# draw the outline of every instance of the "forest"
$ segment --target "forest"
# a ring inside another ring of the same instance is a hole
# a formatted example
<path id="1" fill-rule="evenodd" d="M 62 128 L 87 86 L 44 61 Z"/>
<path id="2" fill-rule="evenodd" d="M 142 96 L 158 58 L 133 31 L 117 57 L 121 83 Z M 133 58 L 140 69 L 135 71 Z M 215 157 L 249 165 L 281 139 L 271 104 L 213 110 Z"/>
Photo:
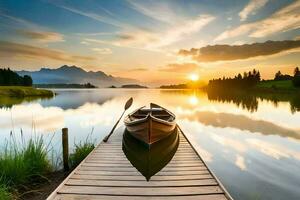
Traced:
<path id="1" fill-rule="evenodd" d="M 27 75 L 21 76 L 17 74 L 17 73 L 13 71 L 8 68 L 7 69 L 3 68 L 5 69 L 0 69 L 0 86 L 32 86 L 32 84 L 33 82 L 31 77 Z"/>
<path id="2" fill-rule="evenodd" d="M 261 75 L 259 71 L 255 69 L 251 71 L 247 72 L 244 72 L 242 76 L 240 73 L 233 78 L 227 78 L 225 77 L 217 79 L 210 80 L 208 84 L 208 88 L 211 89 L 222 89 L 226 88 L 239 89 L 245 89 L 252 88 L 258 85 L 266 85 L 270 84 L 274 87 L 276 87 L 276 84 L 281 83 L 286 83 L 291 82 L 291 87 L 294 88 L 299 88 L 300 86 L 300 71 L 298 67 L 296 67 L 293 72 L 293 75 L 283 74 L 279 71 L 274 75 L 274 79 L 270 80 L 261 80 Z"/>
<path id="3" fill-rule="evenodd" d="M 254 69 L 252 71 L 246 72 L 243 73 L 243 77 L 240 73 L 233 78 L 225 78 L 225 77 L 217 79 L 210 80 L 208 84 L 208 88 L 247 88 L 255 86 L 261 79 L 261 76 L 259 71 Z"/>

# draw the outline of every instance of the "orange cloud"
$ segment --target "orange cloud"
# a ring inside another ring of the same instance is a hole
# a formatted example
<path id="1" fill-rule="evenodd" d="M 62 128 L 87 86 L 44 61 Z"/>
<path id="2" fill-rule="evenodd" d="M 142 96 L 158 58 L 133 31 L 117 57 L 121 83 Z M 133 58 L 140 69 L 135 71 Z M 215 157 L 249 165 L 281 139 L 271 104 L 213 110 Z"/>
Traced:
<path id="1" fill-rule="evenodd" d="M 81 62 L 93 60 L 95 60 L 95 58 L 87 56 L 77 55 L 72 55 L 67 53 L 63 51 L 57 50 L 38 47 L 22 44 L 10 42 L 2 41 L 0 41 L 0 57 L 2 57 L 6 58 L 18 56 L 25 57 L 31 59 L 48 59 L 61 61 L 68 62 L 77 62 L 75 61 Z"/>
<path id="2" fill-rule="evenodd" d="M 194 63 L 171 63 L 173 64 L 168 64 L 168 65 L 160 69 L 160 71 L 171 72 L 184 73 L 188 73 L 199 70 L 200 68 L 200 66 Z"/>
<path id="3" fill-rule="evenodd" d="M 112 50 L 108 48 L 92 48 L 92 50 L 100 54 L 105 54 L 103 55 L 112 54 Z"/>
<path id="4" fill-rule="evenodd" d="M 63 36 L 62 34 L 54 32 L 40 32 L 25 30 L 18 30 L 17 33 L 22 36 L 31 39 L 36 40 L 40 42 L 46 42 L 44 43 L 53 42 L 60 42 L 64 41 Z"/>

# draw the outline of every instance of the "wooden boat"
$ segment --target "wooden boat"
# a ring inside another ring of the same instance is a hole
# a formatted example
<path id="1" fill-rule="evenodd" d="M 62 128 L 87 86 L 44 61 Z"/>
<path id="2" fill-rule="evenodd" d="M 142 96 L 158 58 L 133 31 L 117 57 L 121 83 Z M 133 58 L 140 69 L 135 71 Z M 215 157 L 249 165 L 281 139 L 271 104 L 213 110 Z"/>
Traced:
<path id="1" fill-rule="evenodd" d="M 142 107 L 136 110 L 124 118 L 124 122 L 129 133 L 133 136 L 139 140 L 143 141 L 145 144 L 150 145 L 166 137 L 173 132 L 176 126 L 175 115 L 166 109 L 159 106 L 155 104 L 151 103 L 149 108 Z"/>
<path id="2" fill-rule="evenodd" d="M 162 169 L 169 163 L 175 154 L 177 150 L 179 143 L 179 135 L 177 127 L 173 132 L 163 139 L 155 143 L 148 148 L 139 140 L 134 137 L 125 129 L 123 136 L 122 149 L 127 158 L 131 163 L 149 182 L 150 178 Z"/>

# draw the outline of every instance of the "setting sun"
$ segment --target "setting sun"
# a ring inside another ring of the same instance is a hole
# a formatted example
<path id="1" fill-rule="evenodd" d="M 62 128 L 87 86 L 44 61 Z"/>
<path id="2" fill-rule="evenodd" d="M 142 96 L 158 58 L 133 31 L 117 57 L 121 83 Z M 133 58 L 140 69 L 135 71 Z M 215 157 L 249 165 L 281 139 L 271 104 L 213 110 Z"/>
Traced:
<path id="1" fill-rule="evenodd" d="M 193 81 L 198 81 L 199 79 L 199 75 L 194 73 L 189 75 L 189 79 Z"/>

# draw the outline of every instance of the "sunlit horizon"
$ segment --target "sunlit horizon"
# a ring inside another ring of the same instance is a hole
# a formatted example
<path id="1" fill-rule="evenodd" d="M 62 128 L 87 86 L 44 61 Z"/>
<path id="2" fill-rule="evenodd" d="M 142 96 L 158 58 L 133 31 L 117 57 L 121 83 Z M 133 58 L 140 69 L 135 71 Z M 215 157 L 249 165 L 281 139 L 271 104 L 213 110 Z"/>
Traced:
<path id="1" fill-rule="evenodd" d="M 252 0 L 215 2 L 211 1 L 138 1 L 134 0 L 114 1 L 82 1 L 75 3 L 71 1 L 15 1 L 3 1 L 0 5 L 0 30 L 1 34 L 0 47 L 0 67 L 9 67 L 14 70 L 27 70 L 34 71 L 44 67 L 57 68 L 63 65 L 75 65 L 87 71 L 101 71 L 113 76 L 136 79 L 147 85 L 158 86 L 164 84 L 174 84 L 185 83 L 187 74 L 196 73 L 201 75 L 201 80 L 206 82 L 210 79 L 231 76 L 254 69 L 260 70 L 263 79 L 271 79 L 278 70 L 285 74 L 292 74 L 293 69 L 300 64 L 300 31 L 299 27 L 300 19 L 300 1 L 282 0 L 271 1 L 267 0 L 261 1 Z"/>

